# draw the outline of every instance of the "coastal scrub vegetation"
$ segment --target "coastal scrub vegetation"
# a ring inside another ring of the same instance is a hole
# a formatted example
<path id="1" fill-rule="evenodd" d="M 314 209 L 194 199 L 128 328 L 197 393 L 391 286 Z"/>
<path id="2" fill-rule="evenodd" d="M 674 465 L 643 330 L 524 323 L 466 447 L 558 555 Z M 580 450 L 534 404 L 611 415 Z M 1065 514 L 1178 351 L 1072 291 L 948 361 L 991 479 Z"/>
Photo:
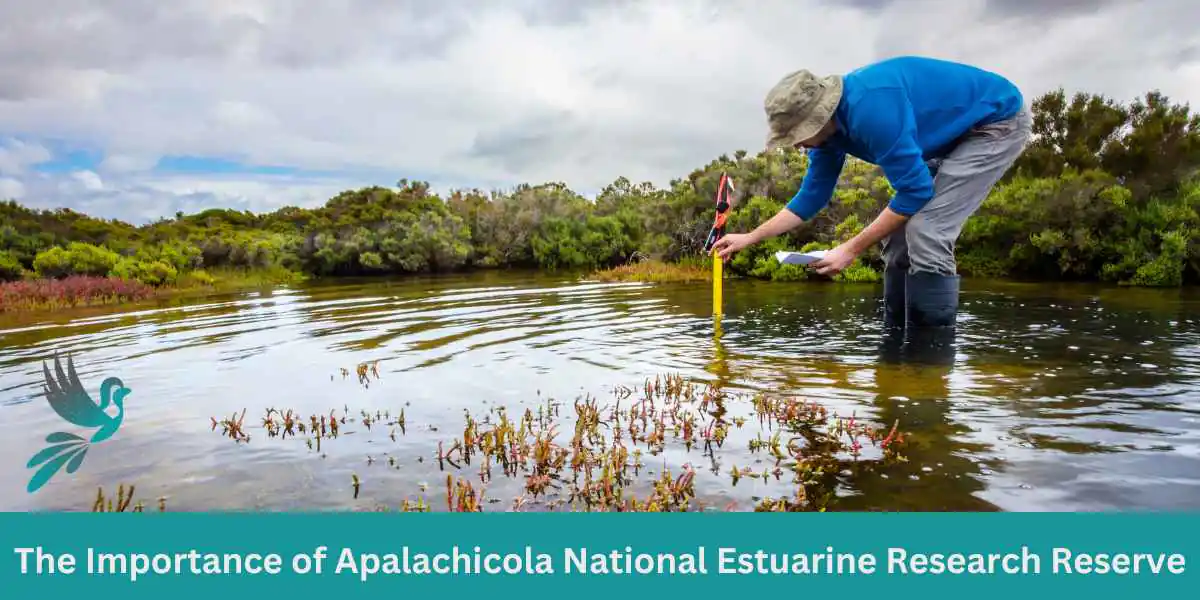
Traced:
<path id="1" fill-rule="evenodd" d="M 28 280 L 65 281 L 71 278 L 107 278 L 155 289 L 212 285 L 225 277 L 259 276 L 264 281 L 289 281 L 305 277 L 378 275 L 512 267 L 601 271 L 645 261 L 653 264 L 644 270 L 662 280 L 672 278 L 660 265 L 688 264 L 684 279 L 700 278 L 709 259 L 699 254 L 713 218 L 713 197 L 722 171 L 731 174 L 737 187 L 737 205 L 729 218 L 728 231 L 746 232 L 777 213 L 795 193 L 806 171 L 806 158 L 795 150 L 751 154 L 741 151 L 721 157 L 662 188 L 619 178 L 589 200 L 560 183 L 524 184 L 508 191 L 455 190 L 443 197 L 431 192 L 427 183 L 400 179 L 394 189 L 376 186 L 344 191 L 317 208 L 286 207 L 263 215 L 216 208 L 139 225 L 96 218 L 67 209 L 34 210 L 12 201 L 0 203 L 0 278 L 5 309 L 29 302 L 23 290 L 60 289 L 29 285 Z M 1000 278 L 1096 280 L 1136 286 L 1179 286 L 1196 281 L 1200 271 L 1200 115 L 1154 91 L 1125 105 L 1100 95 L 1079 93 L 1069 97 L 1061 88 L 1033 101 L 1035 140 L 966 226 L 958 243 L 959 268 L 963 275 Z M 882 210 L 894 190 L 876 167 L 852 159 L 847 164 L 830 205 L 810 222 L 785 235 L 738 253 L 725 270 L 730 275 L 786 281 L 810 277 L 803 268 L 779 265 L 772 257 L 780 249 L 826 249 L 858 233 Z M 848 281 L 878 281 L 881 258 L 875 248 L 836 278 Z M 110 283 L 94 294 L 99 298 L 142 294 L 141 287 L 121 289 Z M 629 267 L 605 274 L 616 279 L 638 274 Z"/>

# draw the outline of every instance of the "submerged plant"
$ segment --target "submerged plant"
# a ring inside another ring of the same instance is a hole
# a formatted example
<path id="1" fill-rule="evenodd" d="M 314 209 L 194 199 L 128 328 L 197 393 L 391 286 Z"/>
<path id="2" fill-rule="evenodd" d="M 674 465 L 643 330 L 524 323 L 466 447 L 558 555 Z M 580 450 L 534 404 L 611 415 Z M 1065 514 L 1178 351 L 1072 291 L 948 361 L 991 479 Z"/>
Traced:
<path id="1" fill-rule="evenodd" d="M 131 484 L 126 490 L 125 484 L 119 484 L 116 498 L 106 497 L 102 488 L 97 488 L 97 494 L 92 506 L 92 512 L 144 512 L 145 504 L 140 500 L 130 508 L 134 497 L 135 486 Z M 165 512 L 165 497 L 159 497 L 158 502 L 160 512 Z"/>
<path id="2" fill-rule="evenodd" d="M 492 480 L 491 464 L 498 465 L 503 476 L 523 478 L 523 493 L 512 503 L 515 510 L 542 499 L 549 505 L 566 504 L 584 510 L 651 511 L 689 510 L 694 499 L 695 470 L 689 465 L 674 479 L 666 465 L 658 478 L 638 484 L 643 454 L 660 455 L 670 443 L 682 445 L 685 453 L 698 449 L 711 460 L 722 446 L 731 428 L 744 426 L 744 420 L 725 421 L 719 408 L 729 400 L 721 390 L 709 387 L 702 389 L 675 374 L 646 381 L 640 397 L 623 410 L 621 404 L 633 395 L 631 388 L 618 388 L 610 406 L 587 394 L 575 400 L 570 438 L 559 441 L 557 411 L 540 405 L 536 416 L 527 408 L 520 421 L 512 421 L 503 407 L 493 408 L 484 420 L 465 412 L 462 437 L 438 442 L 437 457 L 440 469 L 464 469 L 477 455 L 482 463 L 478 473 L 482 483 Z M 750 443 L 750 452 L 765 452 L 774 463 L 759 470 L 733 467 L 730 472 L 734 486 L 742 478 L 782 481 L 789 472 L 796 491 L 786 503 L 769 505 L 796 510 L 824 510 L 832 495 L 833 477 L 842 470 L 842 463 L 859 461 L 867 443 L 879 447 L 881 465 L 903 460 L 898 451 L 903 439 L 895 423 L 887 434 L 852 416 L 848 419 L 838 417 L 816 403 L 761 395 L 751 401 L 760 424 L 772 432 L 766 438 L 759 434 Z M 645 500 L 639 500 L 630 488 L 650 484 Z"/>
<path id="3" fill-rule="evenodd" d="M 754 510 L 767 511 L 827 510 L 835 500 L 840 477 L 903 462 L 904 435 L 896 421 L 887 428 L 874 427 L 855 414 L 843 418 L 815 402 L 760 394 L 743 401 L 716 387 L 699 385 L 674 374 L 647 379 L 640 388 L 616 387 L 608 403 L 587 393 L 566 404 L 538 394 L 538 402 L 517 414 L 497 405 L 480 414 L 464 411 L 460 435 L 437 441 L 433 454 L 439 471 L 446 474 L 446 509 L 455 512 L 482 512 L 485 485 L 511 485 L 517 494 L 510 507 L 517 511 L 538 503 L 546 508 L 593 511 L 658 512 L 706 509 L 696 494 L 697 471 L 689 461 L 677 471 L 664 460 L 659 468 L 650 457 L 697 454 L 712 465 L 708 471 L 735 487 L 745 478 L 757 484 L 780 483 L 793 487 L 790 494 L 762 499 Z M 405 411 L 359 410 L 354 419 L 348 406 L 303 418 L 293 409 L 268 408 L 261 421 L 268 440 L 304 436 L 306 445 L 324 458 L 323 443 L 347 433 L 345 428 L 358 424 L 366 432 L 383 431 L 393 442 L 407 431 Z M 731 433 L 757 422 L 760 429 L 743 445 L 763 466 L 719 466 L 718 456 Z M 248 441 L 243 412 L 211 424 L 236 441 Z M 353 499 L 358 499 L 362 481 L 352 473 Z M 728 415 L 731 405 L 750 409 L 749 415 Z M 394 455 L 385 451 L 387 467 L 401 468 Z M 366 465 L 384 464 L 369 453 Z M 408 506 L 403 509 L 428 509 L 428 505 Z"/>
<path id="4" fill-rule="evenodd" d="M 211 417 L 212 427 L 214 432 L 219 425 L 222 429 L 222 434 L 232 439 L 236 442 L 244 442 L 249 443 L 250 439 L 249 434 L 245 433 L 243 427 L 246 410 L 244 408 L 240 416 L 235 413 L 228 418 L 218 421 L 215 417 Z"/>

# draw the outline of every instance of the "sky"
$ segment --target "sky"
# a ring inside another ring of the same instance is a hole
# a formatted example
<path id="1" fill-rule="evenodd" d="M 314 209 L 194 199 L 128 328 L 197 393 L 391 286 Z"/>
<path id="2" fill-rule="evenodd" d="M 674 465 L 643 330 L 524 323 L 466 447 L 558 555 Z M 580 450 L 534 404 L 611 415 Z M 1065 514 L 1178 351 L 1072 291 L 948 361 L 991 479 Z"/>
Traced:
<path id="1" fill-rule="evenodd" d="M 725 153 L 761 151 L 766 135 L 763 96 L 784 74 L 804 67 L 820 74 L 842 73 L 889 56 L 917 54 L 969 63 L 1008 76 L 1031 98 L 1060 87 L 1129 101 L 1153 89 L 1200 109 L 1200 33 L 1187 0 L 454 0 L 41 0 L 0 3 L 0 195 L 39 208 L 63 207 L 135 223 L 216 206 L 263 213 L 287 205 L 315 207 L 342 190 L 370 185 L 393 186 L 400 178 L 428 181 L 437 192 L 456 188 L 505 189 L 520 183 L 563 182 L 589 197 L 620 176 L 662 186 Z"/>

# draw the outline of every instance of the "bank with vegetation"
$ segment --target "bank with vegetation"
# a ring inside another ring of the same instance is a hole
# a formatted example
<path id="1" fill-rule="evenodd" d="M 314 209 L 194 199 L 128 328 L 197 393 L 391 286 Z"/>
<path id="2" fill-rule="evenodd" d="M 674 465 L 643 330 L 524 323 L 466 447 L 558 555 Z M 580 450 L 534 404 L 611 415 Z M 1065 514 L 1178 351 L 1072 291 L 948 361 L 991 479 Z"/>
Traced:
<path id="1" fill-rule="evenodd" d="M 561 184 L 521 185 L 510 191 L 457 190 L 441 198 L 424 183 L 400 179 L 396 188 L 370 187 L 342 192 L 317 208 L 286 207 L 263 214 L 217 209 L 166 218 L 140 226 L 88 216 L 66 209 L 39 212 L 10 201 L 0 206 L 0 310 L 112 301 L 184 290 L 333 276 L 391 275 L 491 268 L 587 269 L 602 278 L 685 279 L 708 277 L 707 259 L 699 253 L 713 218 L 713 196 L 722 171 L 731 174 L 738 188 L 738 207 L 730 214 L 729 231 L 747 231 L 774 215 L 793 196 L 805 173 L 806 159 L 795 151 L 722 156 L 663 188 L 619 178 L 591 200 Z M 1102 281 L 1137 286 L 1181 286 L 1200 280 L 1200 116 L 1154 91 L 1126 105 L 1101 96 L 1081 94 L 1069 98 L 1061 89 L 1033 101 L 1035 141 L 963 230 L 957 247 L 961 274 L 999 278 Z M 810 222 L 787 235 L 740 252 L 725 269 L 730 275 L 778 280 L 799 280 L 812 276 L 803 268 L 779 265 L 772 257 L 777 250 L 829 248 L 861 231 L 885 206 L 893 190 L 876 167 L 850 160 L 830 205 Z M 876 281 L 882 264 L 876 248 L 834 279 L 845 281 Z"/>

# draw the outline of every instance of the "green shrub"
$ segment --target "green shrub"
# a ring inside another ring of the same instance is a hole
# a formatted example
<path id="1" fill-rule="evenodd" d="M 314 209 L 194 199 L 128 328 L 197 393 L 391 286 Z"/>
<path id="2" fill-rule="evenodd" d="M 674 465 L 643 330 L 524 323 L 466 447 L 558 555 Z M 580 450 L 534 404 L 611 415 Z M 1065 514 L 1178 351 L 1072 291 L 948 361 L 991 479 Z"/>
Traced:
<path id="1" fill-rule="evenodd" d="M 107 275 L 121 258 L 118 254 L 109 249 L 82 242 L 71 242 L 66 248 L 56 247 L 38 253 L 33 262 L 34 269 L 41 277 L 60 278 L 72 275 L 78 275 L 102 277 Z"/>
<path id="2" fill-rule="evenodd" d="M 153 286 L 160 286 L 174 283 L 178 276 L 178 270 L 172 265 L 160 260 L 149 262 L 127 257 L 121 259 L 113 268 L 110 274 L 115 277 L 128 280 L 135 280 Z"/>
<path id="3" fill-rule="evenodd" d="M 71 254 L 65 249 L 61 247 L 54 247 L 37 254 L 33 262 L 34 271 L 41 277 L 50 278 L 62 278 L 73 274 Z"/>
<path id="4" fill-rule="evenodd" d="M 214 286 L 217 281 L 215 277 L 203 269 L 197 269 L 179 275 L 176 280 L 176 284 L 182 287 L 207 287 Z"/>
<path id="5" fill-rule="evenodd" d="M 0 251 L 0 281 L 16 281 L 22 279 L 24 274 L 25 270 L 16 255 L 8 251 Z"/>

